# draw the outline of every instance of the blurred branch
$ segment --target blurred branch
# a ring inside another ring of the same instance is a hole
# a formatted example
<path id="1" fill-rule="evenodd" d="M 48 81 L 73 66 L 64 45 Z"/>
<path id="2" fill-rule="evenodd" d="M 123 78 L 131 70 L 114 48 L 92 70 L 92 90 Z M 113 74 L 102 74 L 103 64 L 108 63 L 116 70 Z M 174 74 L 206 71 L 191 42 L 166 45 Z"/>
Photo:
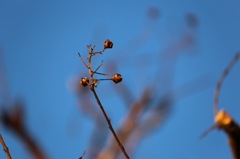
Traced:
<path id="1" fill-rule="evenodd" d="M 131 155 L 132 152 L 133 154 L 134 149 L 135 149 L 139 142 L 144 136 L 145 135 L 161 124 L 162 124 L 162 122 L 166 117 L 169 113 L 170 109 L 170 99 L 164 99 L 160 101 L 163 103 L 159 103 L 158 106 L 153 108 L 146 112 L 145 112 L 143 117 L 139 118 L 134 128 L 129 136 L 127 141 L 126 142 L 126 147 Z M 117 158 L 121 158 L 120 156 Z"/>
<path id="2" fill-rule="evenodd" d="M 134 98 L 132 93 L 131 91 L 126 84 L 126 82 L 122 82 L 121 85 L 118 85 L 114 87 L 110 87 L 113 88 L 116 93 L 118 93 L 118 94 L 123 102 L 125 103 L 126 108 L 129 108 L 130 104 L 132 103 Z M 114 72 L 118 72 L 117 69 L 117 65 L 116 67 L 117 60 L 116 62 L 111 61 L 107 63 L 106 70 L 113 73 Z"/>
<path id="3" fill-rule="evenodd" d="M 225 110 L 222 110 L 224 109 L 218 111 L 218 99 L 221 86 L 225 78 L 228 74 L 231 69 L 237 61 L 238 60 L 240 55 L 240 51 L 234 55 L 234 56 L 223 71 L 218 81 L 214 92 L 213 103 L 214 117 L 215 123 L 216 123 L 218 128 L 222 129 L 227 135 L 229 144 L 232 151 L 232 156 L 233 154 L 234 159 L 240 159 L 240 128 L 239 126 Z"/>
<path id="4" fill-rule="evenodd" d="M 218 111 L 214 118 L 216 123 L 218 124 L 218 128 L 219 128 L 225 131 L 225 132 L 228 136 L 228 140 L 230 147 L 232 151 L 232 156 L 233 154 L 234 159 L 240 159 L 240 128 L 238 124 L 232 118 L 226 111 L 222 109 L 223 110 Z"/>
<path id="5" fill-rule="evenodd" d="M 215 117 L 218 111 L 218 99 L 221 86 L 223 81 L 233 66 L 237 61 L 238 60 L 240 55 L 240 51 L 238 52 L 237 52 L 227 66 L 222 73 L 218 81 L 214 92 L 213 105 L 214 113 L 214 115 Z"/>
<path id="6" fill-rule="evenodd" d="M 29 133 L 25 127 L 24 118 L 24 111 L 23 104 L 19 102 L 16 102 L 12 107 L 10 111 L 8 111 L 3 108 L 2 109 L 1 116 L 1 120 L 0 120 L 6 128 L 8 128 L 14 132 L 23 142 L 27 148 L 34 158 L 39 159 L 47 159 L 47 158 L 36 142 L 33 138 Z"/>
<path id="7" fill-rule="evenodd" d="M 138 68 L 139 72 L 134 79 L 138 81 L 133 83 L 139 85 L 139 81 L 145 79 L 138 76 L 143 75 L 147 78 L 143 84 L 154 83 L 150 92 L 149 88 L 143 91 L 140 99 L 134 101 L 134 97 L 128 85 L 123 85 L 122 83 L 120 87 L 114 87 L 119 95 L 128 107 L 126 114 L 122 119 L 120 125 L 117 130 L 116 133 L 120 141 L 124 144 L 126 143 L 126 148 L 129 154 L 131 148 L 135 148 L 137 143 L 142 137 L 161 124 L 164 119 L 168 116 L 171 111 L 173 103 L 182 98 L 192 94 L 199 90 L 200 86 L 198 85 L 202 79 L 194 80 L 179 87 L 172 89 L 174 76 L 176 60 L 180 52 L 186 51 L 195 41 L 195 36 L 193 28 L 197 26 L 197 18 L 192 14 L 187 14 L 187 25 L 191 32 L 185 32 L 175 41 L 162 50 L 163 53 L 157 58 L 153 56 L 146 55 L 147 59 L 143 58 L 144 62 L 149 64 L 153 64 L 153 61 L 157 60 L 155 64 L 157 65 L 156 72 L 152 70 L 152 65 L 150 71 L 143 72 L 143 69 L 137 66 L 133 66 L 132 58 L 137 65 L 142 64 L 142 62 L 136 62 L 140 57 L 139 53 L 134 55 L 134 52 L 145 44 L 154 31 L 156 26 L 156 20 L 159 15 L 159 10 L 152 6 L 148 12 L 149 19 L 151 23 L 147 22 L 137 36 L 126 42 L 126 45 L 125 45 L 116 51 L 122 54 L 118 57 L 111 60 L 110 61 L 112 65 L 107 64 L 108 73 L 116 71 L 116 63 L 122 60 L 121 64 L 128 69 Z M 118 154 L 119 150 L 116 145 L 113 137 L 109 135 L 109 139 L 106 146 L 102 150 L 97 157 L 99 159 L 112 159 L 118 157 L 123 154 Z M 98 67 L 97 70 L 93 72 L 89 64 L 91 61 L 89 57 L 88 67 L 90 76 L 91 76 L 102 66 L 102 62 Z M 90 78 L 90 83 L 88 84 L 93 91 L 95 84 L 98 80 Z M 100 101 L 95 93 L 93 92 L 95 97 L 97 99 L 97 103 L 101 106 Z M 105 119 L 110 122 L 109 118 L 105 115 Z M 102 108 L 103 114 L 106 111 Z M 149 62 L 149 58 L 154 58 Z M 127 58 L 132 61 L 126 61 Z M 154 99 L 157 99 L 156 104 Z M 93 50 L 89 50 L 90 53 Z M 148 74 L 152 74 L 149 77 Z M 162 85 L 159 87 L 159 83 Z M 163 93 L 160 96 L 159 93 Z M 149 106 L 147 110 L 145 108 Z"/>
<path id="8" fill-rule="evenodd" d="M 149 101 L 150 101 L 151 95 L 151 93 L 149 89 L 144 89 L 143 93 L 138 101 L 133 102 L 131 106 L 129 107 L 128 111 L 120 123 L 120 125 L 118 129 L 117 130 L 117 134 L 120 140 L 124 143 L 128 140 L 128 138 L 133 130 L 134 130 L 137 122 L 138 122 L 140 114 L 142 113 L 143 109 L 147 106 Z M 100 153 L 97 158 L 100 159 L 111 159 L 115 158 L 118 154 L 119 150 L 117 148 L 113 139 L 113 138 L 110 137 L 109 139 L 109 143 L 105 147 Z"/>
<path id="9" fill-rule="evenodd" d="M 85 156 L 86 152 L 84 149 L 84 154 L 83 152 L 82 156 L 79 157 L 79 159 L 81 159 Z"/>
<path id="10" fill-rule="evenodd" d="M 199 136 L 199 139 L 201 139 L 207 135 L 208 133 L 214 129 L 218 128 L 218 125 L 216 124 L 214 124 L 212 125 Z"/>

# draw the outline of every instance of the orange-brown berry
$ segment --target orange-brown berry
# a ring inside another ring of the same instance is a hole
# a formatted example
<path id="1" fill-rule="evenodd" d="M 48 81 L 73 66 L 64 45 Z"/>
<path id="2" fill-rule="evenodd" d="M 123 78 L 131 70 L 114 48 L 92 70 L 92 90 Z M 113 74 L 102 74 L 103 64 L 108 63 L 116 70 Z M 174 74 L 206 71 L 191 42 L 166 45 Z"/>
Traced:
<path id="1" fill-rule="evenodd" d="M 82 78 L 80 82 L 84 87 L 88 85 L 89 81 L 90 80 L 86 77 Z"/>
<path id="2" fill-rule="evenodd" d="M 113 47 L 113 43 L 108 39 L 106 41 L 105 39 L 103 46 L 104 44 L 104 49 L 111 48 Z"/>
<path id="3" fill-rule="evenodd" d="M 113 75 L 112 76 L 112 80 L 114 83 L 118 83 L 122 81 L 121 74 L 115 74 Z"/>

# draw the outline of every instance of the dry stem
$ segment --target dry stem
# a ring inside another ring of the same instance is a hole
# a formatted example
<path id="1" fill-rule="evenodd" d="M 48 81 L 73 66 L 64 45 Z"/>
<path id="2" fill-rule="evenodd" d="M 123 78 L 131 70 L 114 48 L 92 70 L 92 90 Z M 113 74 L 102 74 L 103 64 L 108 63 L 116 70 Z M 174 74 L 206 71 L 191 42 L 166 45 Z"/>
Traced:
<path id="1" fill-rule="evenodd" d="M 85 150 L 80 158 L 79 156 L 79 159 L 81 159 L 85 156 L 86 152 Z"/>
<path id="2" fill-rule="evenodd" d="M 237 52 L 233 58 L 229 63 L 222 73 L 218 81 L 215 89 L 213 103 L 214 115 L 215 117 L 218 111 L 218 99 L 221 86 L 223 81 L 233 66 L 237 61 L 240 55 L 240 52 Z"/>
<path id="3" fill-rule="evenodd" d="M 8 159 L 11 159 L 11 156 L 9 150 L 4 141 L 0 133 L 0 141 L 2 145 L 3 149 L 5 152 Z"/>
<path id="4" fill-rule="evenodd" d="M 102 66 L 102 61 L 95 71 L 92 71 L 91 60 L 92 56 L 93 56 L 99 53 L 99 54 L 103 54 L 101 53 L 104 52 L 105 49 L 104 49 L 101 51 L 97 52 L 93 52 L 94 48 L 95 47 L 91 47 L 91 45 L 87 45 L 88 49 L 88 64 L 86 64 L 79 53 L 78 54 L 80 58 L 84 64 L 88 69 L 90 77 L 90 85 L 89 83 L 90 88 L 93 93 L 95 98 L 96 98 L 98 105 L 99 105 L 102 112 L 108 124 L 108 126 L 112 133 L 115 139 L 118 144 L 118 145 L 123 153 L 125 155 L 126 159 L 130 159 L 123 146 L 120 141 L 111 124 L 110 117 L 109 119 L 105 111 L 103 106 L 102 105 L 94 88 L 96 85 L 95 81 L 96 82 L 100 80 L 113 80 L 111 79 L 94 79 L 93 76 L 96 73 L 96 74 L 107 75 L 107 74 L 100 73 L 95 72 Z"/>
<path id="5" fill-rule="evenodd" d="M 232 153 L 234 159 L 240 159 L 240 128 L 238 124 L 234 121 L 230 115 L 229 115 L 223 110 L 218 111 L 218 98 L 221 86 L 223 81 L 233 66 L 237 61 L 238 60 L 240 55 L 240 51 L 235 54 L 235 55 L 224 70 L 221 75 L 218 81 L 215 89 L 213 102 L 214 114 L 214 118 L 218 128 L 219 128 L 225 131 L 225 132 L 228 136 L 228 140 Z"/>
<path id="6" fill-rule="evenodd" d="M 115 132 L 111 124 L 111 122 L 106 113 L 98 97 L 94 88 L 94 86 L 92 86 L 91 89 L 97 101 L 98 105 L 99 105 L 101 110 L 102 110 L 102 114 L 103 113 L 106 120 L 108 124 L 109 128 L 111 131 L 121 150 L 124 154 L 127 159 L 130 159 L 124 148 Z"/>

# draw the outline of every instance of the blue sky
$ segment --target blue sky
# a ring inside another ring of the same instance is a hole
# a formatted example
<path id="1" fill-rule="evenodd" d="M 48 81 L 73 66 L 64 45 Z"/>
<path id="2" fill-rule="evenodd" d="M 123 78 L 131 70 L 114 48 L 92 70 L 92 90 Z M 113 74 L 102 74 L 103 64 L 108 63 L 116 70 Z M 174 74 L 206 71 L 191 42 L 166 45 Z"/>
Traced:
<path id="1" fill-rule="evenodd" d="M 132 158 L 165 158 L 169 159 L 182 158 L 186 159 L 195 158 L 231 158 L 226 136 L 223 132 L 215 130 L 203 139 L 198 141 L 198 136 L 213 123 L 212 99 L 216 82 L 222 71 L 233 56 L 239 50 L 240 2 L 236 0 L 228 1 L 216 1 L 197 0 L 193 1 L 187 0 L 156 1 L 152 0 L 146 1 L 81 1 L 27 1 L 0 1 L 0 42 L 7 74 L 11 101 L 19 97 L 24 101 L 26 110 L 26 125 L 50 158 L 78 158 L 85 149 L 88 153 L 90 135 L 94 128 L 94 124 L 91 118 L 79 109 L 75 92 L 70 89 L 75 86 L 72 82 L 75 77 L 85 76 L 86 70 L 76 54 L 80 52 L 86 58 L 87 44 L 94 44 L 99 51 L 104 40 L 109 38 L 113 41 L 114 47 L 94 59 L 96 67 L 103 58 L 104 64 L 100 71 L 105 72 L 104 66 L 111 62 L 116 63 L 119 73 L 123 74 L 123 84 L 127 85 L 135 99 L 139 98 L 144 88 L 150 86 L 155 89 L 154 79 L 159 75 L 159 81 L 167 82 L 160 86 L 154 97 L 158 98 L 164 93 L 165 89 L 176 88 L 182 84 L 201 77 L 207 77 L 182 90 L 183 94 L 188 91 L 189 87 L 193 87 L 194 93 L 190 94 L 174 103 L 171 112 L 164 122 L 141 140 L 133 153 Z M 238 121 L 240 121 L 239 114 L 240 110 L 239 85 L 240 78 L 239 71 L 240 64 L 237 63 L 224 82 L 219 99 L 219 107 L 224 108 Z M 112 121 L 114 128 L 118 125 L 121 118 L 125 113 L 124 103 L 116 92 L 110 87 L 121 87 L 122 82 L 117 85 L 108 84 L 108 82 L 101 82 L 96 89 Z M 181 55 L 171 62 L 156 59 L 184 35 L 189 35 L 194 38 L 194 43 L 181 51 Z M 15 135 L 1 126 L 0 132 L 3 136 L 11 152 L 13 158 L 31 158 Z M 188 28 L 185 17 L 188 12 L 195 15 L 198 22 L 196 28 Z M 167 72 L 168 64 L 174 68 L 174 77 L 171 82 L 166 75 L 164 78 L 161 72 Z M 150 7 L 158 10 L 160 15 L 156 18 L 149 17 L 147 13 Z M 0 152 L 0 158 L 4 158 L 6 154 Z M 154 72 L 157 65 L 161 65 L 160 69 Z M 149 83 L 145 81 L 150 78 Z"/>

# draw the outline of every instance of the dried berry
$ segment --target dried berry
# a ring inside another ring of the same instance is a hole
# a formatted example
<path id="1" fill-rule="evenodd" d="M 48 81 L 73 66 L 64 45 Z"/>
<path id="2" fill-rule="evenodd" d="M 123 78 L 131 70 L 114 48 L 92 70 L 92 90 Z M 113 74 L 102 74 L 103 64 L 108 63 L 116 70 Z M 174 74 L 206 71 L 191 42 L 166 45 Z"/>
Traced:
<path id="1" fill-rule="evenodd" d="M 114 83 L 118 83 L 122 81 L 121 75 L 119 74 L 116 74 L 112 75 L 112 80 Z"/>
<path id="2" fill-rule="evenodd" d="M 89 81 L 90 80 L 86 77 L 82 78 L 80 82 L 84 87 L 88 85 Z"/>
<path id="3" fill-rule="evenodd" d="M 111 48 L 113 47 L 113 43 L 108 39 L 106 41 L 105 39 L 103 46 L 104 44 L 104 49 Z"/>

